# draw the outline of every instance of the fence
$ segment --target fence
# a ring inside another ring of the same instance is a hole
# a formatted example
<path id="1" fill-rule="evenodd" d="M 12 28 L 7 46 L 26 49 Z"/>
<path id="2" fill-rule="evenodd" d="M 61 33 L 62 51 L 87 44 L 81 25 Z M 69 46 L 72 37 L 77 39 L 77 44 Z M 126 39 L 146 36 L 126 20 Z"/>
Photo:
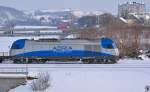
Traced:
<path id="1" fill-rule="evenodd" d="M 0 74 L 26 74 L 27 76 L 28 72 L 28 67 L 0 67 Z"/>
<path id="2" fill-rule="evenodd" d="M 0 56 L 9 56 L 9 52 L 0 52 Z"/>

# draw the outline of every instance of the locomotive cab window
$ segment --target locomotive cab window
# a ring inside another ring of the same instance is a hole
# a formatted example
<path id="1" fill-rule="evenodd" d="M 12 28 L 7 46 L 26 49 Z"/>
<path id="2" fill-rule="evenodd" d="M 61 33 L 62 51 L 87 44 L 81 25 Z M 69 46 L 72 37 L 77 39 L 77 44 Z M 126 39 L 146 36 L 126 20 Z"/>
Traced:
<path id="1" fill-rule="evenodd" d="M 21 49 L 21 48 L 18 44 L 14 44 L 12 47 L 12 49 Z"/>
<path id="2" fill-rule="evenodd" d="M 19 40 L 18 40 L 13 43 L 11 49 L 20 49 L 24 48 L 25 42 L 25 40 L 23 39 Z"/>
<path id="3" fill-rule="evenodd" d="M 113 49 L 114 48 L 112 44 L 107 44 L 105 48 L 109 49 Z"/>
<path id="4" fill-rule="evenodd" d="M 102 38 L 101 43 L 102 47 L 108 49 L 114 49 L 116 47 L 113 41 L 114 40 L 112 40 L 108 38 Z"/>

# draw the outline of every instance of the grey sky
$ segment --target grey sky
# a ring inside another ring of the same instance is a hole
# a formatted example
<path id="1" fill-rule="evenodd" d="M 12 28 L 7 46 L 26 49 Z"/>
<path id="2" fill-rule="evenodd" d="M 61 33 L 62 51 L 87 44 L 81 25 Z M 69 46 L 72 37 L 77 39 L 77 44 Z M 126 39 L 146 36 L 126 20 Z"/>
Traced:
<path id="1" fill-rule="evenodd" d="M 117 11 L 117 7 L 118 3 L 125 3 L 127 1 L 131 2 L 135 1 L 138 2 L 142 2 L 146 3 L 147 6 L 149 6 L 150 6 L 150 1 L 148 0 L 0 0 L 0 5 L 5 6 L 7 6 L 15 8 L 21 10 L 29 10 L 46 9 L 64 9 L 68 8 L 75 9 L 80 9 L 85 11 L 89 11 L 100 10 L 109 12 L 114 13 L 118 12 Z M 150 7 L 148 7 L 149 9 Z"/>

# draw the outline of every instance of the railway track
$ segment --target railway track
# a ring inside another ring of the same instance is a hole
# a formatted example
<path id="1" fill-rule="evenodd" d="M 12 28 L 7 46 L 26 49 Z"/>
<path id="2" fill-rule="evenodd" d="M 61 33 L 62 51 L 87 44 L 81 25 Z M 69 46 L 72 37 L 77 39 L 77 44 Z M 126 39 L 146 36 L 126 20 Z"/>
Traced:
<path id="1" fill-rule="evenodd" d="M 9 68 L 13 68 L 11 69 L 16 68 L 26 68 L 24 67 L 31 68 L 40 68 L 38 69 L 43 68 L 150 68 L 150 64 L 0 64 L 0 69 Z"/>
<path id="2" fill-rule="evenodd" d="M 75 71 L 86 72 L 90 72 L 88 71 L 95 72 L 105 72 L 109 71 L 110 73 L 110 71 L 119 72 L 131 72 L 135 71 L 136 72 L 140 72 L 150 74 L 150 64 L 146 65 L 142 64 L 144 65 L 129 65 L 113 64 L 106 65 L 98 64 L 28 64 L 30 65 L 22 64 L 0 64 L 0 74 L 27 74 L 32 75 L 32 73 L 45 72 L 62 72 L 60 71 L 67 72 Z"/>

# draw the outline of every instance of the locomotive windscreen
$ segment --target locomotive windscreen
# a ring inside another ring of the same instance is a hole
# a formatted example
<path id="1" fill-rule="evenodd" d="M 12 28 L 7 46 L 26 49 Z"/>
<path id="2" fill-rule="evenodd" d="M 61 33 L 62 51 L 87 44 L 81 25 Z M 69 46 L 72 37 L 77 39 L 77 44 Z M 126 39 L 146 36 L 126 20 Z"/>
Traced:
<path id="1" fill-rule="evenodd" d="M 116 48 L 116 45 L 112 39 L 108 38 L 102 38 L 101 40 L 101 44 L 103 48 L 111 49 Z"/>
<path id="2" fill-rule="evenodd" d="M 16 41 L 12 44 L 11 49 L 20 49 L 24 48 L 25 43 L 25 39 L 21 39 Z"/>

